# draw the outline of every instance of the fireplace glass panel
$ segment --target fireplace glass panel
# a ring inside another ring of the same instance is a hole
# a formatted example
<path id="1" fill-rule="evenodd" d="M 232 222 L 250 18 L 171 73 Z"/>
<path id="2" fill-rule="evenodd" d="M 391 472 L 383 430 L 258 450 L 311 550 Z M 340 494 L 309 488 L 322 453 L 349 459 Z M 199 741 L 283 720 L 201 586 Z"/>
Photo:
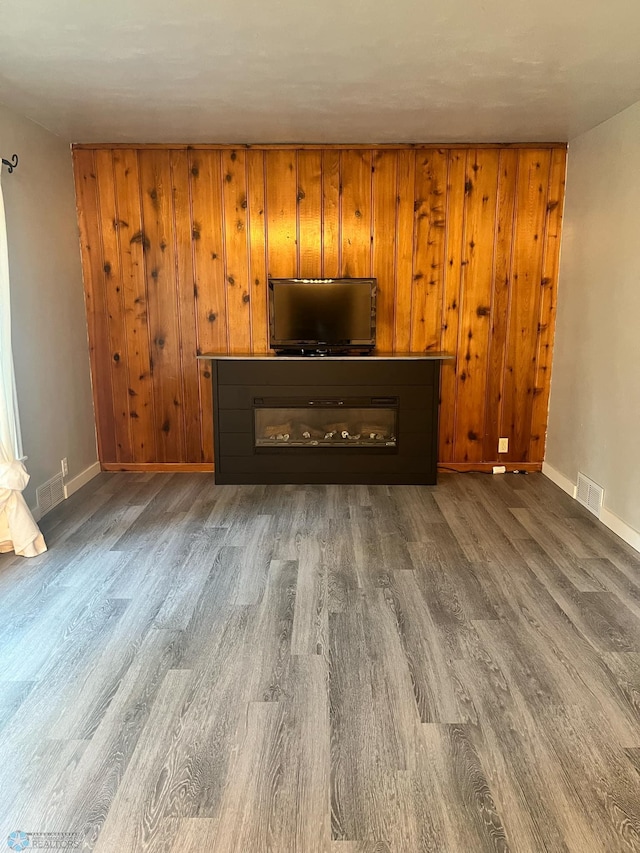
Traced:
<path id="1" fill-rule="evenodd" d="M 290 406 L 254 408 L 255 424 L 255 447 L 352 447 L 397 447 L 397 410 L 396 406 L 384 407 L 357 407 L 338 405 L 319 408 Z"/>

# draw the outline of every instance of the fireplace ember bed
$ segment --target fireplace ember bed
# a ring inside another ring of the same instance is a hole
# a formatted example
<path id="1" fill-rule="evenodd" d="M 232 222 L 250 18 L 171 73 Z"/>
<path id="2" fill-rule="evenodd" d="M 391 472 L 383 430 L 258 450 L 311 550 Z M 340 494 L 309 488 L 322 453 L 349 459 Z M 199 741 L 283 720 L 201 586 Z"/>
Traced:
<path id="1" fill-rule="evenodd" d="M 441 353 L 425 354 L 384 354 L 318 357 L 261 355 L 204 355 L 199 358 L 211 360 L 214 406 L 215 479 L 217 484 L 272 483 L 436 484 L 437 438 L 440 364 L 447 356 Z"/>
<path id="2" fill-rule="evenodd" d="M 326 447 L 347 449 L 360 448 L 396 448 L 398 398 L 393 398 L 313 399 L 306 402 L 288 399 L 278 400 L 259 398 L 254 402 L 255 448 L 321 448 Z"/>

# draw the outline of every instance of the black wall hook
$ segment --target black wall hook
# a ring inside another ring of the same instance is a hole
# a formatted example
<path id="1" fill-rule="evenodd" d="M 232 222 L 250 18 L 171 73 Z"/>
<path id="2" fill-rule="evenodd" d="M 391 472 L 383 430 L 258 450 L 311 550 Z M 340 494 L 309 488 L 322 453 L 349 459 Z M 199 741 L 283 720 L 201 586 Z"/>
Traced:
<path id="1" fill-rule="evenodd" d="M 17 167 L 19 158 L 17 154 L 13 154 L 10 160 L 2 158 L 2 164 L 7 166 L 8 172 L 12 173 L 15 168 Z"/>

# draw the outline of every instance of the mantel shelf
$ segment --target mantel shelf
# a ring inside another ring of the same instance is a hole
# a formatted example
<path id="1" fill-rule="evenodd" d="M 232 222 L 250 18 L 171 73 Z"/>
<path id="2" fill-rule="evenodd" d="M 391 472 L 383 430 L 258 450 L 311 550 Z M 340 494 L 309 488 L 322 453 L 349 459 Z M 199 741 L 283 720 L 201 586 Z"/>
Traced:
<path id="1" fill-rule="evenodd" d="M 290 361 L 345 361 L 349 362 L 358 361 L 392 360 L 397 361 L 405 360 L 410 361 L 439 361 L 450 360 L 454 358 L 454 354 L 443 352 L 401 353 L 387 353 L 375 351 L 368 355 L 319 355 L 315 356 L 303 355 L 290 355 L 282 356 L 272 352 L 262 353 L 203 353 L 196 357 L 201 360 L 267 360 Z"/>

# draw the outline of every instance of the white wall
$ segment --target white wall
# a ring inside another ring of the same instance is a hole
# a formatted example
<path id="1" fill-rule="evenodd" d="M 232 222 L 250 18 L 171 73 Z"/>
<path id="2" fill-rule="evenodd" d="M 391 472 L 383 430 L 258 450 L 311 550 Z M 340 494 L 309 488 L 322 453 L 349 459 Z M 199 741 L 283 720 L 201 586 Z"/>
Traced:
<path id="1" fill-rule="evenodd" d="M 69 144 L 25 118 L 0 106 L 0 154 L 6 158 L 17 152 L 20 160 L 18 168 L 10 175 L 3 168 L 2 183 L 7 221 L 10 274 L 13 348 L 24 451 L 31 480 L 25 495 L 29 506 L 36 507 L 35 488 L 60 471 L 60 460 L 66 456 L 69 462 L 69 478 L 76 476 L 96 462 L 97 456 L 79 247 L 71 156 Z"/>
<path id="2" fill-rule="evenodd" d="M 556 342 L 553 366 L 546 462 L 575 484 L 579 470 L 605 488 L 604 507 L 637 532 L 640 528 L 640 102 L 569 143 L 566 203 L 560 271 Z"/>

